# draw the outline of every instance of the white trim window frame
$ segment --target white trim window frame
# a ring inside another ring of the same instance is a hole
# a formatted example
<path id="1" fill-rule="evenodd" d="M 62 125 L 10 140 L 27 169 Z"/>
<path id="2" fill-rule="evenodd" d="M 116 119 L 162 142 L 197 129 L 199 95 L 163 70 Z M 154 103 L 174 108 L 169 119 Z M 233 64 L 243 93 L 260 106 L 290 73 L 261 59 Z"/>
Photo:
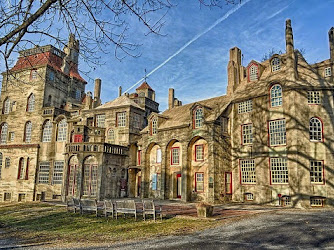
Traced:
<path id="1" fill-rule="evenodd" d="M 324 182 L 324 170 L 323 161 L 314 160 L 310 160 L 310 178 L 311 184 L 323 184 Z"/>
<path id="2" fill-rule="evenodd" d="M 38 183 L 43 184 L 48 184 L 49 182 L 50 163 L 51 162 L 41 162 L 39 165 L 38 179 Z"/>
<path id="3" fill-rule="evenodd" d="M 62 119 L 58 124 L 58 128 L 57 141 L 66 141 L 67 139 L 67 123 L 65 119 Z"/>
<path id="4" fill-rule="evenodd" d="M 96 116 L 96 127 L 105 128 L 105 114 L 99 114 L 97 115 Z"/>
<path id="5" fill-rule="evenodd" d="M 247 113 L 252 111 L 253 109 L 252 105 L 252 101 L 251 99 L 249 100 L 238 103 L 238 114 Z"/>
<path id="6" fill-rule="evenodd" d="M 241 159 L 240 162 L 241 180 L 241 184 L 255 184 L 256 182 L 255 162 L 254 160 L 255 159 Z"/>
<path id="7" fill-rule="evenodd" d="M 3 123 L 1 126 L 0 142 L 0 144 L 6 144 L 7 140 L 8 132 L 8 125 L 7 123 Z"/>
<path id="8" fill-rule="evenodd" d="M 320 91 L 308 91 L 308 104 L 320 104 L 321 102 L 321 98 Z"/>
<path id="9" fill-rule="evenodd" d="M 171 165 L 179 165 L 180 161 L 179 156 L 180 158 L 180 148 L 178 147 L 174 147 L 176 148 L 172 148 L 171 151 Z"/>
<path id="10" fill-rule="evenodd" d="M 203 125 L 203 109 L 202 107 L 198 107 L 198 109 L 197 107 L 194 113 L 194 128 L 201 128 Z"/>
<path id="11" fill-rule="evenodd" d="M 313 117 L 310 119 L 309 126 L 309 137 L 311 142 L 322 142 L 323 140 L 323 129 L 322 122 L 319 118 L 315 117 Z"/>
<path id="12" fill-rule="evenodd" d="M 125 112 L 121 112 L 117 113 L 117 126 L 120 127 L 125 127 L 126 125 L 126 112 L 124 111 Z"/>
<path id="13" fill-rule="evenodd" d="M 33 93 L 28 97 L 27 110 L 27 112 L 33 112 L 35 109 L 35 97 Z"/>
<path id="14" fill-rule="evenodd" d="M 331 76 L 332 75 L 331 68 L 332 67 L 326 67 L 324 70 L 324 76 L 327 77 Z"/>
<path id="15" fill-rule="evenodd" d="M 25 126 L 25 134 L 24 134 L 25 136 L 24 141 L 29 143 L 31 142 L 32 134 L 32 122 L 30 121 L 28 121 Z"/>
<path id="16" fill-rule="evenodd" d="M 52 134 L 52 127 L 53 125 L 51 121 L 50 120 L 46 120 L 48 121 L 45 121 L 43 128 L 42 137 L 42 142 L 51 142 Z"/>
<path id="17" fill-rule="evenodd" d="M 276 57 L 272 59 L 271 64 L 272 72 L 279 71 L 281 68 L 281 60 L 277 57 Z"/>
<path id="18" fill-rule="evenodd" d="M 270 103 L 271 107 L 277 107 L 282 106 L 282 99 L 283 97 L 282 88 L 280 84 L 276 84 L 272 86 L 270 90 Z"/>
<path id="19" fill-rule="evenodd" d="M 157 133 L 158 119 L 155 117 L 154 117 L 151 122 L 152 123 L 151 126 L 152 130 L 151 134 L 154 135 L 158 134 Z"/>
<path id="20" fill-rule="evenodd" d="M 268 130 L 269 138 L 269 145 L 272 146 L 286 145 L 286 124 L 285 119 L 279 119 L 281 120 L 277 120 L 269 121 L 268 128 L 269 126 L 269 132 Z"/>
<path id="21" fill-rule="evenodd" d="M 253 127 L 252 123 L 248 124 L 245 124 L 241 125 L 242 139 L 242 145 L 248 145 L 253 143 Z"/>
<path id="22" fill-rule="evenodd" d="M 271 184 L 287 184 L 289 183 L 288 170 L 287 159 L 285 158 L 270 158 L 270 164 L 271 180 Z"/>
<path id="23" fill-rule="evenodd" d="M 258 65 L 254 64 L 252 64 L 249 68 L 249 81 L 257 81 L 258 79 Z"/>
<path id="24" fill-rule="evenodd" d="M 53 176 L 53 180 L 52 178 L 53 184 L 62 184 L 63 178 L 64 162 L 65 161 L 55 161 L 54 163 Z"/>

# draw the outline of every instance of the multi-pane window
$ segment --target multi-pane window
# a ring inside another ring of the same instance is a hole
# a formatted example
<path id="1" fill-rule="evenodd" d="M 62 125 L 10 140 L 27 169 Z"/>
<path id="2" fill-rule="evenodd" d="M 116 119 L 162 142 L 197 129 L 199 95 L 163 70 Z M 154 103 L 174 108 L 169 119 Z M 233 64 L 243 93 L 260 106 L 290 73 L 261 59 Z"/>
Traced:
<path id="1" fill-rule="evenodd" d="M 31 79 L 36 79 L 38 74 L 37 70 L 35 69 L 34 68 L 31 72 Z"/>
<path id="2" fill-rule="evenodd" d="M 321 102 L 320 91 L 308 91 L 308 104 L 320 104 Z"/>
<path id="3" fill-rule="evenodd" d="M 310 177 L 311 183 L 316 184 L 323 184 L 324 179 L 323 178 L 324 174 L 323 176 L 324 170 L 323 165 L 323 161 L 319 161 L 311 160 L 310 163 Z"/>
<path id="4" fill-rule="evenodd" d="M 9 168 L 10 166 L 10 159 L 11 158 L 7 157 L 5 159 L 5 168 Z"/>
<path id="5" fill-rule="evenodd" d="M 29 121 L 28 121 L 25 126 L 25 130 L 24 139 L 25 142 L 31 142 L 32 127 L 32 123 Z"/>
<path id="6" fill-rule="evenodd" d="M 97 166 L 95 165 L 84 165 L 84 169 L 83 188 L 83 195 L 94 196 L 97 194 Z"/>
<path id="7" fill-rule="evenodd" d="M 113 129 L 109 129 L 107 135 L 107 139 L 108 143 L 114 143 L 115 139 L 114 129 L 113 131 Z"/>
<path id="8" fill-rule="evenodd" d="M 69 168 L 68 185 L 68 195 L 73 196 L 76 192 L 76 166 L 74 165 L 70 165 Z"/>
<path id="9" fill-rule="evenodd" d="M 9 132 L 9 141 L 13 142 L 15 138 L 15 133 L 13 132 Z"/>
<path id="10" fill-rule="evenodd" d="M 126 112 L 119 112 L 121 113 L 117 113 L 117 126 L 120 127 L 125 127 L 126 125 Z"/>
<path id="11" fill-rule="evenodd" d="M 242 125 L 242 143 L 243 145 L 248 144 L 252 144 L 253 142 L 253 128 L 252 124 L 244 124 L 246 125 Z"/>
<path id="12" fill-rule="evenodd" d="M 251 112 L 252 110 L 252 100 L 248 100 L 246 101 L 245 101 L 238 103 L 238 112 L 239 114 L 244 113 Z"/>
<path id="13" fill-rule="evenodd" d="M 35 105 L 35 98 L 34 94 L 32 94 L 28 97 L 27 106 L 27 112 L 31 112 L 34 111 Z"/>
<path id="14" fill-rule="evenodd" d="M 63 175 L 64 163 L 63 161 L 56 161 L 54 162 L 53 177 L 53 184 L 62 184 Z"/>
<path id="15" fill-rule="evenodd" d="M 57 141 L 66 141 L 67 137 L 67 123 L 65 119 L 63 119 L 59 122 L 58 126 L 58 130 Z"/>
<path id="16" fill-rule="evenodd" d="M 310 119 L 309 127 L 309 131 L 310 141 L 316 141 L 321 142 L 323 138 L 322 137 L 322 123 L 320 119 L 315 117 L 314 117 Z"/>
<path id="17" fill-rule="evenodd" d="M 157 122 L 158 122 L 156 117 L 154 117 L 151 122 L 151 134 L 153 135 L 157 134 Z"/>
<path id="18" fill-rule="evenodd" d="M 270 158 L 270 165 L 271 179 L 271 183 L 275 184 L 288 183 L 288 172 L 287 159 L 285 158 Z"/>
<path id="19" fill-rule="evenodd" d="M 278 84 L 276 84 L 272 86 L 270 90 L 270 97 L 271 107 L 283 106 L 282 105 L 282 87 Z"/>
<path id="20" fill-rule="evenodd" d="M 19 163 L 18 171 L 18 175 L 17 179 L 24 179 L 25 175 L 24 160 L 24 158 L 20 158 Z"/>
<path id="21" fill-rule="evenodd" d="M 49 183 L 49 177 L 50 163 L 48 162 L 41 162 L 39 166 L 38 181 L 38 183 L 42 183 L 47 184 Z"/>
<path id="22" fill-rule="evenodd" d="M 0 144 L 6 144 L 7 140 L 8 129 L 8 125 L 7 123 L 3 123 L 1 126 L 0 139 Z"/>
<path id="23" fill-rule="evenodd" d="M 291 196 L 285 195 L 283 197 L 282 195 L 281 201 L 281 205 L 284 206 L 291 206 Z"/>
<path id="24" fill-rule="evenodd" d="M 195 173 L 195 188 L 196 192 L 203 192 L 204 190 L 204 173 Z"/>
<path id="25" fill-rule="evenodd" d="M 156 163 L 161 163 L 162 159 L 161 149 L 159 147 L 156 152 Z"/>
<path id="26" fill-rule="evenodd" d="M 98 114 L 100 115 L 96 115 L 96 126 L 102 128 L 106 127 L 105 126 L 105 114 Z"/>
<path id="27" fill-rule="evenodd" d="M 255 165 L 254 160 L 255 159 L 242 159 L 244 160 L 240 160 L 241 178 L 241 183 L 244 184 L 251 184 L 256 183 Z"/>
<path id="28" fill-rule="evenodd" d="M 326 69 L 325 67 L 324 76 L 327 77 L 331 76 L 331 67 L 327 67 Z"/>
<path id="29" fill-rule="evenodd" d="M 269 142 L 270 146 L 285 145 L 286 143 L 286 126 L 285 119 L 283 119 L 279 120 L 269 121 Z"/>
<path id="30" fill-rule="evenodd" d="M 43 142 L 49 142 L 51 141 L 52 131 L 52 124 L 50 120 L 47 120 L 44 124 L 43 128 L 42 141 Z"/>
<path id="31" fill-rule="evenodd" d="M 201 128 L 203 125 L 203 108 L 197 108 L 194 113 L 194 128 Z"/>
<path id="32" fill-rule="evenodd" d="M 315 197 L 311 197 L 310 200 L 310 206 L 318 207 L 322 207 L 324 204 L 324 198 Z"/>
<path id="33" fill-rule="evenodd" d="M 179 153 L 180 149 L 178 148 L 172 148 L 171 151 L 171 165 L 178 165 L 179 163 Z"/>
<path id="34" fill-rule="evenodd" d="M 204 159 L 204 149 L 203 145 L 195 145 L 195 160 L 198 161 L 203 161 Z"/>
<path id="35" fill-rule="evenodd" d="M 245 199 L 246 201 L 250 201 L 254 200 L 254 196 L 253 193 L 245 193 Z"/>
<path id="36" fill-rule="evenodd" d="M 249 69 L 249 80 L 252 81 L 258 80 L 258 66 L 254 64 L 250 66 Z"/>
<path id="37" fill-rule="evenodd" d="M 281 66 L 281 63 L 279 58 L 277 57 L 275 57 L 271 62 L 272 72 L 274 72 L 280 70 Z"/>
<path id="38" fill-rule="evenodd" d="M 9 114 L 9 113 L 11 110 L 11 103 L 9 98 L 7 98 L 4 102 L 3 113 L 5 114 Z"/>

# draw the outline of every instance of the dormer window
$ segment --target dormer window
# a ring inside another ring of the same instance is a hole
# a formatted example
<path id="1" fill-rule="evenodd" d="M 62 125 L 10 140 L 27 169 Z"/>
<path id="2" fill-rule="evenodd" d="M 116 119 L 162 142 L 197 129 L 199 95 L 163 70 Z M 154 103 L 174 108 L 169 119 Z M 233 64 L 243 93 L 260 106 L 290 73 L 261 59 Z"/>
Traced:
<path id="1" fill-rule="evenodd" d="M 194 128 L 201 128 L 203 125 L 203 108 L 201 107 L 199 107 L 194 110 L 193 120 Z"/>
<path id="2" fill-rule="evenodd" d="M 151 126 L 151 135 L 156 135 L 157 133 L 157 127 L 158 123 L 157 125 L 158 122 L 156 117 L 154 117 L 153 119 L 152 117 Z"/>
<path id="3" fill-rule="evenodd" d="M 249 81 L 254 81 L 258 80 L 258 66 L 256 64 L 252 64 L 249 68 Z"/>
<path id="4" fill-rule="evenodd" d="M 278 57 L 274 57 L 276 58 L 273 58 L 271 62 L 272 72 L 279 71 L 281 68 L 281 62 L 279 58 Z"/>

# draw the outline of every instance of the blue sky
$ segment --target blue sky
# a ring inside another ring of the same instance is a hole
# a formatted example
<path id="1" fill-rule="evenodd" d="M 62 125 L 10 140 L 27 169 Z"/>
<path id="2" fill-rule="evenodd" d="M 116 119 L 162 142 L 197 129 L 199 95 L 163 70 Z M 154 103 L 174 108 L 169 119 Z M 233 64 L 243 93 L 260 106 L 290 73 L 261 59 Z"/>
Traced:
<path id="1" fill-rule="evenodd" d="M 252 59 L 260 61 L 265 53 L 272 49 L 285 51 L 284 31 L 286 18 L 291 18 L 294 35 L 295 48 L 305 50 L 305 57 L 309 63 L 329 59 L 328 36 L 328 31 L 334 24 L 333 12 L 334 8 L 334 0 L 251 0 L 247 1 L 243 0 L 245 4 L 227 18 L 192 43 L 167 63 L 148 77 L 147 82 L 156 92 L 156 99 L 160 104 L 160 110 L 165 111 L 167 104 L 168 88 L 174 88 L 178 99 L 186 103 L 221 95 L 226 94 L 227 76 L 226 71 L 228 60 L 229 48 L 236 46 L 240 48 L 244 56 L 243 65 L 247 65 Z M 204 31 L 236 6 L 232 5 L 227 5 L 222 8 L 212 8 L 200 7 L 198 0 L 173 0 L 178 5 L 171 9 L 165 17 L 165 25 L 161 32 L 166 36 L 146 35 L 146 28 L 130 18 L 130 34 L 131 40 L 142 44 L 138 51 L 142 54 L 139 58 L 127 57 L 120 61 L 113 56 L 113 51 L 106 55 L 101 55 L 104 65 L 98 67 L 90 73 L 90 78 L 102 78 L 102 103 L 107 102 L 117 97 L 119 85 L 126 90 L 138 81 L 144 76 L 145 68 L 149 73 L 197 35 Z M 93 80 L 89 80 L 85 91 L 93 91 L 94 86 Z M 81 59 L 79 67 L 88 71 L 88 67 Z M 135 92 L 135 88 L 128 92 Z"/>

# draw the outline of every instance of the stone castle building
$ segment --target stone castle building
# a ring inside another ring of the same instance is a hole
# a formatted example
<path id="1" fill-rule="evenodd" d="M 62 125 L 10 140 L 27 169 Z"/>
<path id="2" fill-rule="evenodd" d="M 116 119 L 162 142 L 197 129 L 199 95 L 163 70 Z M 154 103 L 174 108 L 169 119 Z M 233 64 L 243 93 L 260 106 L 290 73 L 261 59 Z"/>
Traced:
<path id="1" fill-rule="evenodd" d="M 78 72 L 79 44 L 71 34 L 64 52 L 50 45 L 22 51 L 15 66 L 3 75 L 0 103 L 0 202 L 62 199 L 64 201 L 72 197 L 102 199 L 109 198 L 136 197 L 162 199 L 178 199 L 183 201 L 238 202 L 304 207 L 334 205 L 334 123 L 333 111 L 334 99 L 333 65 L 334 61 L 334 27 L 329 30 L 330 56 L 328 60 L 313 64 L 307 63 L 302 54 L 294 48 L 291 20 L 286 21 L 286 50 L 284 54 L 275 54 L 263 62 L 251 61 L 246 67 L 241 64 L 241 50 L 236 47 L 230 49 L 230 58 L 227 69 L 228 83 L 226 95 L 183 105 L 175 96 L 174 89 L 168 89 L 168 109 L 160 113 L 154 90 L 145 82 L 131 94 L 119 92 L 119 97 L 102 105 L 100 100 L 101 80 L 96 78 L 94 94 L 85 91 L 86 82 Z"/>

